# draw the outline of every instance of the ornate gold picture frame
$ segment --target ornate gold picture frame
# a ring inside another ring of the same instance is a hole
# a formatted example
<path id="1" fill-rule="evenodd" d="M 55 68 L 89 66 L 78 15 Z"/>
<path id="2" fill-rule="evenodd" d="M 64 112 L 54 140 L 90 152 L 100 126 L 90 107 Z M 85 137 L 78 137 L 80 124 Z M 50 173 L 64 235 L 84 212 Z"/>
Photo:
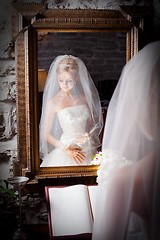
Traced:
<path id="1" fill-rule="evenodd" d="M 17 123 L 18 131 L 17 135 L 18 139 L 18 160 L 14 168 L 15 175 L 20 173 L 25 176 L 28 176 L 30 179 L 35 180 L 46 178 L 50 178 L 79 176 L 96 176 L 98 167 L 94 165 L 82 166 L 56 167 L 40 168 L 39 151 L 39 131 L 38 120 L 39 116 L 38 107 L 38 85 L 37 81 L 38 75 L 37 48 L 37 37 L 39 32 L 51 31 L 62 32 L 99 32 L 103 31 L 110 32 L 124 32 L 126 35 L 126 45 L 125 49 L 126 53 L 126 63 L 138 50 L 138 29 L 129 19 L 129 15 L 124 13 L 124 11 L 116 10 L 76 9 L 72 10 L 67 9 L 63 10 L 59 9 L 48 9 L 47 5 L 39 4 L 16 4 L 14 6 L 20 15 L 20 29 L 16 41 L 15 49 L 16 57 L 16 73 L 17 95 Z"/>

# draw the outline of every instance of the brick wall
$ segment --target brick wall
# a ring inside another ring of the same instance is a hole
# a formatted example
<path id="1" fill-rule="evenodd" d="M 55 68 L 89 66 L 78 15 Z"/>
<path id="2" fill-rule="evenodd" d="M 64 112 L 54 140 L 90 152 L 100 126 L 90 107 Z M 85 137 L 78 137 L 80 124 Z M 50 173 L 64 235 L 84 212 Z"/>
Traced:
<path id="1" fill-rule="evenodd" d="M 58 55 L 69 54 L 79 57 L 83 60 L 87 68 L 90 73 L 92 78 L 98 89 L 100 92 L 100 87 L 102 80 L 103 82 L 103 86 L 107 85 L 104 94 L 108 95 L 108 92 L 113 91 L 113 86 L 115 87 L 114 81 L 117 83 L 123 67 L 126 61 L 125 49 L 126 43 L 126 34 L 121 32 L 114 33 L 112 32 L 94 32 L 90 33 L 50 33 L 39 36 L 38 47 L 38 57 L 39 67 L 48 71 L 50 65 L 54 58 L 58 56 Z M 107 81 L 112 81 L 112 84 L 104 83 Z M 104 99 L 106 96 L 100 96 Z"/>
<path id="2" fill-rule="evenodd" d="M 62 54 L 70 54 L 79 57 L 83 60 L 87 67 L 95 83 L 96 82 L 101 81 L 109 79 L 118 79 L 120 75 L 122 68 L 125 63 L 125 56 L 126 34 L 124 33 L 102 32 L 92 33 L 48 33 L 48 35 L 45 35 L 43 39 L 39 40 L 38 47 L 39 68 L 43 68 L 46 70 L 48 70 L 51 63 L 55 57 Z"/>

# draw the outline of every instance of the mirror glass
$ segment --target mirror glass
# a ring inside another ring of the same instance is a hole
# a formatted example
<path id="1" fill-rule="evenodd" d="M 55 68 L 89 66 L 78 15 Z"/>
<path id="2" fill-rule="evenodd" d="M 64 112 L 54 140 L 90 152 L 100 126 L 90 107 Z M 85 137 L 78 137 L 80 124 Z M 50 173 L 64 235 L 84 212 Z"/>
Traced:
<path id="1" fill-rule="evenodd" d="M 38 85 L 39 107 L 39 118 L 41 115 L 43 90 L 49 67 L 52 62 L 57 56 L 66 54 L 76 56 L 82 59 L 86 66 L 98 90 L 101 102 L 103 114 L 104 122 L 106 117 L 107 107 L 114 90 L 118 81 L 122 69 L 126 62 L 126 33 L 124 32 L 69 32 L 56 32 L 42 31 L 38 33 Z M 100 140 L 102 141 L 103 132 L 102 131 Z M 40 161 L 41 164 L 41 158 Z"/>
<path id="2" fill-rule="evenodd" d="M 126 61 L 126 32 L 38 32 L 38 68 L 44 70 L 48 72 L 49 67 L 52 62 L 58 55 L 69 54 L 77 56 L 83 60 L 86 65 L 88 70 L 91 74 L 92 78 L 98 89 L 100 91 L 99 86 L 102 81 L 106 83 L 106 81 L 113 80 L 118 80 L 122 69 Z M 108 89 L 106 89 L 106 97 L 100 92 L 101 100 L 106 99 L 112 97 L 107 95 Z M 41 91 L 43 90 L 41 86 Z M 42 85 L 45 83 L 41 83 Z"/>

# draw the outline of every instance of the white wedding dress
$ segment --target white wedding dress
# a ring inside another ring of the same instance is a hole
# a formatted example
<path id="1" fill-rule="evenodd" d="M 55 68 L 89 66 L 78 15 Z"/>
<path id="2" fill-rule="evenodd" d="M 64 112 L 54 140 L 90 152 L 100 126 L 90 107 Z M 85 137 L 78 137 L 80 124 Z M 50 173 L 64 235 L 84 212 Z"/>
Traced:
<path id="1" fill-rule="evenodd" d="M 67 154 L 65 150 L 57 148 L 56 148 L 46 155 L 45 155 L 41 164 L 40 167 L 46 167 L 63 166 L 84 165 L 88 165 L 91 161 L 94 154 L 94 153 L 93 149 L 91 145 L 91 141 L 89 138 L 84 144 L 80 144 L 75 140 L 83 136 L 86 132 L 87 121 L 89 120 L 90 116 L 89 110 L 88 109 L 86 105 L 78 105 L 80 106 L 76 106 L 68 107 L 63 109 L 57 113 L 58 119 L 63 132 L 61 136 L 60 141 L 66 146 L 74 145 L 78 145 L 82 150 L 86 157 L 83 163 L 81 164 L 77 164 L 75 160 Z"/>

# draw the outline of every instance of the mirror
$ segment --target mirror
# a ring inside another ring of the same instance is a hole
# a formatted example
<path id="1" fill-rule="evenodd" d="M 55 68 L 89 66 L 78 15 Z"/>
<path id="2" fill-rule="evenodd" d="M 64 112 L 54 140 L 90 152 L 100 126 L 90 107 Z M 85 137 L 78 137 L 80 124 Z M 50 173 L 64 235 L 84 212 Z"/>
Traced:
<path id="1" fill-rule="evenodd" d="M 115 44 L 122 42 L 122 54 L 116 57 L 123 60 L 119 66 L 119 70 L 114 78 L 118 78 L 122 68 L 127 61 L 138 51 L 138 29 L 129 21 L 127 16 L 118 10 L 109 10 L 79 9 L 71 10 L 49 9 L 44 5 L 40 4 L 24 4 L 14 6 L 21 14 L 21 29 L 17 37 L 15 46 L 16 60 L 17 101 L 18 153 L 18 160 L 14 168 L 15 174 L 20 171 L 22 175 L 28 176 L 31 179 L 36 180 L 46 178 L 50 178 L 80 176 L 96 176 L 98 167 L 97 165 L 80 166 L 54 167 L 40 168 L 39 143 L 39 122 L 41 111 L 41 104 L 39 100 L 39 94 L 44 88 L 40 89 L 38 80 L 39 72 L 47 72 L 50 64 L 57 55 L 62 54 L 68 49 L 65 44 L 61 49 L 55 45 L 51 39 L 60 39 L 56 42 L 62 46 L 62 42 L 71 37 L 77 42 L 78 40 L 78 46 L 75 51 L 76 55 L 84 61 L 91 75 L 100 91 L 99 82 L 112 78 L 112 76 L 108 77 L 106 72 L 98 78 L 98 67 L 96 73 L 91 67 L 93 58 L 89 57 L 96 52 L 100 62 L 100 56 L 104 59 L 106 50 L 102 44 L 102 38 L 105 42 L 108 37 L 115 38 Z M 85 56 L 86 49 L 82 50 L 83 42 L 86 37 L 90 38 L 93 42 L 96 41 L 90 48 Z M 108 54 L 106 60 L 108 63 L 113 56 Z M 73 49 L 69 49 L 69 54 L 72 54 Z M 113 44 L 113 53 L 114 51 L 114 42 Z"/>

